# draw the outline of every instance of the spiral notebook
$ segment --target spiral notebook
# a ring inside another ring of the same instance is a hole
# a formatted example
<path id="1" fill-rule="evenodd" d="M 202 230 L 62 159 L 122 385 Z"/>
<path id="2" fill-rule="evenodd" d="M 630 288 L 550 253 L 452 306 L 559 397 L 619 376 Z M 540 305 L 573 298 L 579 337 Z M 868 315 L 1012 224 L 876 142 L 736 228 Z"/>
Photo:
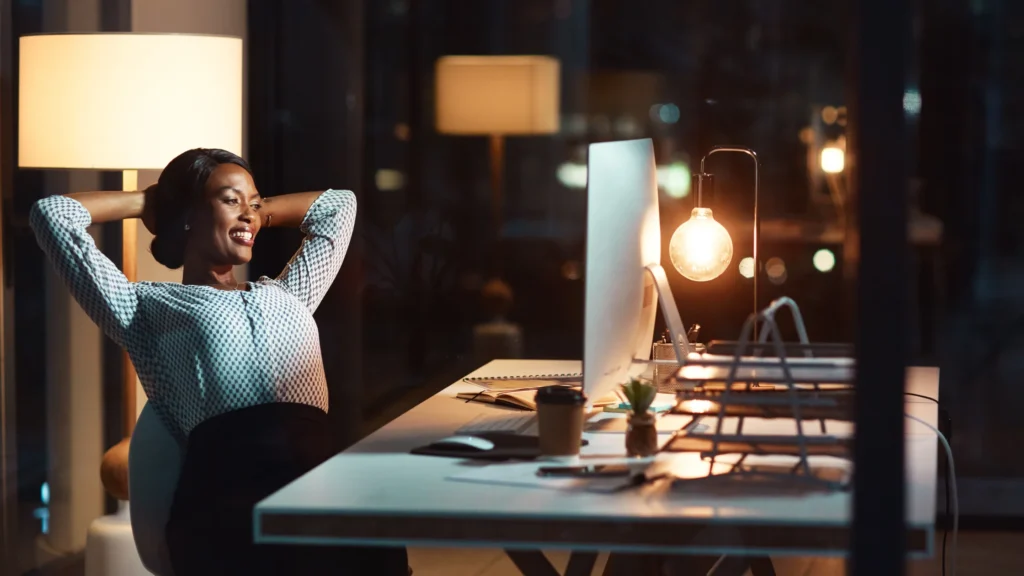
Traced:
<path id="1" fill-rule="evenodd" d="M 574 385 L 582 385 L 582 363 L 578 360 L 512 360 L 501 359 L 494 360 L 466 376 L 463 381 L 489 389 L 511 391 L 533 389 L 554 383 Z"/>

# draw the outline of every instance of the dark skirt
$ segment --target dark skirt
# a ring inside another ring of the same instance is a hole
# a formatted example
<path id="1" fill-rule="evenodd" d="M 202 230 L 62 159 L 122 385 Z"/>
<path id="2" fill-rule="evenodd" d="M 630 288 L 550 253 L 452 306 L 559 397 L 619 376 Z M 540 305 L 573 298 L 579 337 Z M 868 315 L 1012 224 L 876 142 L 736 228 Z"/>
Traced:
<path id="1" fill-rule="evenodd" d="M 315 407 L 292 403 L 275 403 L 246 408 L 214 417 L 202 423 L 191 432 L 167 527 L 167 541 L 175 576 L 226 575 L 406 575 L 408 571 L 405 548 L 376 548 L 253 544 L 253 508 L 257 503 L 335 454 L 326 414 Z"/>

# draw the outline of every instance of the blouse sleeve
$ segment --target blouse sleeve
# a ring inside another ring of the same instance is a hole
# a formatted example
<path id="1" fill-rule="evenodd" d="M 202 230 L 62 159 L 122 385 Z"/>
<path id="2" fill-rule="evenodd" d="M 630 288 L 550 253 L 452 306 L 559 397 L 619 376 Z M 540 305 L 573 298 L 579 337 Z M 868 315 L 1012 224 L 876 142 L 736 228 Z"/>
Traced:
<path id="1" fill-rule="evenodd" d="M 125 335 L 135 315 L 138 304 L 136 288 L 113 263 L 97 247 L 87 228 L 91 223 L 91 217 L 87 209 L 79 202 L 68 197 L 56 195 L 47 197 L 36 202 L 30 211 L 30 225 L 40 246 L 53 265 L 57 274 L 68 287 L 74 298 L 90 317 L 111 338 L 120 346 L 125 347 Z"/>
<path id="2" fill-rule="evenodd" d="M 313 202 L 303 219 L 300 228 L 305 235 L 302 244 L 276 280 L 308 307 L 311 313 L 315 311 L 333 282 L 345 258 L 353 232 L 357 208 L 356 197 L 351 191 L 339 190 L 326 190 Z"/>

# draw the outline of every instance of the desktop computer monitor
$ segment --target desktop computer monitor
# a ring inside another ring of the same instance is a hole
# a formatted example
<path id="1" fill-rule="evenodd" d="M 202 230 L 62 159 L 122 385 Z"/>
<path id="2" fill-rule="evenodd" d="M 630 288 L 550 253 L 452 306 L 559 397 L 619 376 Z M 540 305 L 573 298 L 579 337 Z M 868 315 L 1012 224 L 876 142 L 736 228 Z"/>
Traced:
<path id="1" fill-rule="evenodd" d="M 650 359 L 659 300 L 654 280 L 646 268 L 651 265 L 661 268 L 661 237 L 656 166 L 652 141 L 648 139 L 596 143 L 589 146 L 587 173 L 587 211 L 585 268 L 583 382 L 584 390 L 591 402 L 610 393 L 619 385 L 643 372 L 647 363 L 633 361 Z"/>

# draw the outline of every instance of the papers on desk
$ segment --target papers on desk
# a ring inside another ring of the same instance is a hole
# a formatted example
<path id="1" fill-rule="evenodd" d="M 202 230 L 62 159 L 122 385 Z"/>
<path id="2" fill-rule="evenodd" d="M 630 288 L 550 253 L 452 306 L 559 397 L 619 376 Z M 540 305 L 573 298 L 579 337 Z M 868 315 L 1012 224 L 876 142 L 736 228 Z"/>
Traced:
<path id="1" fill-rule="evenodd" d="M 469 392 L 460 392 L 456 394 L 456 398 L 462 400 L 494 404 L 496 405 L 525 410 L 536 411 L 536 404 L 535 400 L 536 390 L 532 389 L 526 390 L 514 390 L 500 391 L 485 390 Z"/>
<path id="2" fill-rule="evenodd" d="M 535 461 L 493 464 L 474 468 L 468 471 L 448 476 L 446 480 L 496 485 L 607 493 L 619 490 L 632 480 L 628 477 L 586 478 L 562 478 L 537 476 L 538 468 L 549 466 L 596 465 L 603 464 L 628 464 L 636 474 L 643 473 L 653 461 L 653 457 L 644 459 L 619 457 L 588 458 L 584 457 L 575 462 L 548 461 L 540 460 Z"/>
<path id="3" fill-rule="evenodd" d="M 523 390 L 487 390 L 458 392 L 455 398 L 469 402 L 479 402 L 523 410 L 536 411 L 537 407 L 535 399 L 537 391 L 536 387 Z M 619 405 L 619 396 L 611 394 L 596 400 L 592 403 L 594 407 L 602 407 Z M 539 387 L 553 384 L 549 382 L 538 386 Z"/>
<path id="4" fill-rule="evenodd" d="M 490 390 L 510 391 L 532 389 L 557 383 L 582 385 L 582 363 L 578 360 L 516 360 L 496 359 L 476 370 L 464 378 L 465 382 L 475 384 Z"/>

